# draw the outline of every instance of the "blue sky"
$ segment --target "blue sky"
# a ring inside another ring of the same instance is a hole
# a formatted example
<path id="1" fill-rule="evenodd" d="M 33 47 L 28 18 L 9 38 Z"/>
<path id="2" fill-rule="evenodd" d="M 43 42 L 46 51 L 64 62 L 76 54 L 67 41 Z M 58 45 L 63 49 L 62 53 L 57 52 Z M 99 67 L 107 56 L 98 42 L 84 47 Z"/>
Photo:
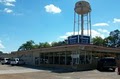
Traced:
<path id="1" fill-rule="evenodd" d="M 78 0 L 0 0 L 0 50 L 4 52 L 8 52 L 15 51 L 19 48 L 19 46 L 29 40 L 33 40 L 36 42 L 34 43 L 45 42 L 49 42 L 62 40 L 66 38 L 68 36 L 72 34 L 73 30 L 73 22 L 74 6 L 77 1 L 80 1 Z M 90 2 L 92 10 L 91 14 L 92 24 L 92 35 L 93 37 L 98 36 L 100 36 L 104 38 L 109 35 L 109 32 L 115 30 L 115 29 L 119 29 L 120 23 L 120 0 L 86 0 Z"/>

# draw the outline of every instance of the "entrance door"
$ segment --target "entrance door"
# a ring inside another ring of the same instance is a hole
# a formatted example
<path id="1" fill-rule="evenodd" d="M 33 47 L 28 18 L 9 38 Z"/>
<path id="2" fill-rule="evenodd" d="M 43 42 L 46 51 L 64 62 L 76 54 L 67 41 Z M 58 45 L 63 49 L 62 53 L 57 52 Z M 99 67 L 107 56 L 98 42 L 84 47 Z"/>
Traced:
<path id="1" fill-rule="evenodd" d="M 77 69 L 77 65 L 79 64 L 79 54 L 74 53 L 72 54 L 71 55 L 72 60 L 71 64 L 74 69 Z"/>
<path id="2" fill-rule="evenodd" d="M 35 57 L 35 65 L 39 65 L 39 57 Z"/>

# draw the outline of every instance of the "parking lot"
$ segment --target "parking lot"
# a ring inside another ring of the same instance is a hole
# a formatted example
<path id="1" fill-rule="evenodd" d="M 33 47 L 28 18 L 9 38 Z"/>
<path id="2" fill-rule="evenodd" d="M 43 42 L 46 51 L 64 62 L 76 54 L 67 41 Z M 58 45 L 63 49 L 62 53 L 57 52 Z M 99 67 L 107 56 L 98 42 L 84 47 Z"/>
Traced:
<path id="1" fill-rule="evenodd" d="M 117 69 L 115 72 L 107 71 L 101 72 L 97 70 L 81 71 L 79 71 L 73 72 L 74 71 L 68 72 L 64 70 L 55 68 L 49 68 L 35 67 L 27 66 L 23 67 L 17 66 L 4 65 L 0 65 L 0 79 L 120 79 L 120 75 L 117 75 Z"/>

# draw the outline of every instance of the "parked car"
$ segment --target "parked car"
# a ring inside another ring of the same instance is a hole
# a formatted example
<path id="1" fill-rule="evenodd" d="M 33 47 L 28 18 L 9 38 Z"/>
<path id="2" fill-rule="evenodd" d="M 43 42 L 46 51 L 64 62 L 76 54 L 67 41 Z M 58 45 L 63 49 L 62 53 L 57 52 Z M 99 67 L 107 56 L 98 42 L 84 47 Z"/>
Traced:
<path id="1" fill-rule="evenodd" d="M 117 66 L 116 65 L 116 61 L 114 57 L 104 57 L 106 58 L 101 58 L 98 62 L 97 66 L 98 70 L 110 70 L 115 71 L 115 70 Z"/>
<path id="2" fill-rule="evenodd" d="M 26 63 L 21 59 L 17 58 L 13 58 L 12 60 L 11 58 L 10 64 L 13 65 L 24 65 Z"/>
<path id="3" fill-rule="evenodd" d="M 3 58 L 1 61 L 2 66 L 3 65 L 6 64 L 10 64 L 10 59 L 8 58 Z"/>

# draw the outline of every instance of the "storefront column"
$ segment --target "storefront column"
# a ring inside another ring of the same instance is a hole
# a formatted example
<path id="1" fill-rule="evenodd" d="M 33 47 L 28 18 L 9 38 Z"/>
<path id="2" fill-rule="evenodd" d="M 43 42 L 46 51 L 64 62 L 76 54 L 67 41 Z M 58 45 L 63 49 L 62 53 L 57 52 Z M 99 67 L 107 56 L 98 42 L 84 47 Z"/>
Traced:
<path id="1" fill-rule="evenodd" d="M 79 49 L 79 64 L 81 64 L 81 60 L 80 59 L 81 55 L 81 51 Z"/>
<path id="2" fill-rule="evenodd" d="M 41 54 L 39 52 L 39 64 L 41 64 Z"/>
<path id="3" fill-rule="evenodd" d="M 53 65 L 54 63 L 54 52 L 53 54 Z"/>
<path id="4" fill-rule="evenodd" d="M 77 51 L 79 52 L 77 52 L 79 56 L 78 59 L 78 64 L 80 64 L 80 50 Z"/>
<path id="5" fill-rule="evenodd" d="M 67 64 L 66 61 L 67 63 L 66 56 L 66 50 L 65 53 L 65 65 Z"/>
<path id="6" fill-rule="evenodd" d="M 43 53 L 44 59 L 44 65 L 45 63 L 45 53 Z"/>
<path id="7" fill-rule="evenodd" d="M 85 65 L 86 63 L 86 50 L 85 52 Z"/>
<path id="8" fill-rule="evenodd" d="M 34 63 L 33 52 L 31 52 L 31 61 L 33 65 Z M 39 60 L 38 59 L 38 61 L 39 61 Z"/>
<path id="9" fill-rule="evenodd" d="M 59 66 L 60 64 L 60 52 L 59 54 Z"/>
<path id="10" fill-rule="evenodd" d="M 49 63 L 50 57 L 50 53 L 48 53 L 48 64 L 51 64 Z"/>
<path id="11" fill-rule="evenodd" d="M 73 66 L 73 57 L 71 56 L 72 57 L 72 61 L 71 65 Z M 73 50 L 72 53 L 71 55 L 73 55 Z"/>
<path id="12" fill-rule="evenodd" d="M 91 53 L 91 57 L 90 64 L 92 63 L 92 51 Z"/>

